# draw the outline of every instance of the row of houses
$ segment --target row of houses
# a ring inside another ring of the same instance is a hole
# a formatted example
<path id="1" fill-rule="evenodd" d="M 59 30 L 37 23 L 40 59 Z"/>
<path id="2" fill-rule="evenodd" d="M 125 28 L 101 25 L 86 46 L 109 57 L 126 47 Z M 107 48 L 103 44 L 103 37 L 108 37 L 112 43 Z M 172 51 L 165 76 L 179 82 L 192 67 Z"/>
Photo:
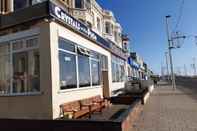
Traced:
<path id="1" fill-rule="evenodd" d="M 148 73 L 148 66 L 134 53 L 129 53 L 128 49 L 129 45 L 129 38 L 123 34 L 122 28 L 111 11 L 103 9 L 95 0 L 1 0 L 0 3 L 0 88 L 0 101 L 1 105 L 0 112 L 0 118 L 14 118 L 37 119 L 55 119 L 59 117 L 60 113 L 59 105 L 63 103 L 99 95 L 103 97 L 110 97 L 114 95 L 114 91 L 123 88 L 125 83 L 129 77 L 135 77 L 139 79 L 147 79 Z"/>

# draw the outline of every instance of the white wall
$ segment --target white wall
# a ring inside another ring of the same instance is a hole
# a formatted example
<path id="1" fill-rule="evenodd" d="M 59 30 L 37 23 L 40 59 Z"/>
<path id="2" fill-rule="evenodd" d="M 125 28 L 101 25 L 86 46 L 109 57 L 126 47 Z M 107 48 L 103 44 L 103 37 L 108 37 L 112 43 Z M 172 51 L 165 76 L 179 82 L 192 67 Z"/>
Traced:
<path id="1" fill-rule="evenodd" d="M 53 105 L 53 118 L 55 118 L 59 117 L 60 112 L 59 105 L 67 102 L 81 99 L 97 95 L 102 95 L 102 90 L 101 86 L 96 88 L 87 88 L 79 89 L 64 91 L 65 92 L 60 91 L 59 78 L 59 68 L 58 49 L 58 36 L 59 36 L 74 42 L 87 48 L 91 50 L 97 51 L 97 52 L 107 56 L 108 58 L 109 77 L 109 81 L 111 81 L 112 81 L 111 74 L 111 53 L 106 50 L 92 42 L 69 30 L 62 26 L 53 22 L 50 24 L 51 42 L 51 54 L 52 74 L 52 93 L 53 99 L 52 97 Z M 111 82 L 110 83 L 110 87 L 112 86 Z"/>

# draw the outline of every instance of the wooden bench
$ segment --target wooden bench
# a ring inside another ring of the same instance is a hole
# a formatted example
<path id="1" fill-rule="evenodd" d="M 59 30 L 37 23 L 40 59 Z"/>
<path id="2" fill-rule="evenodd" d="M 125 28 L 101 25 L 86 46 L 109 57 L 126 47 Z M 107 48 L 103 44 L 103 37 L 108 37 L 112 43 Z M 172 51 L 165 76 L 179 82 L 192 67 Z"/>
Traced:
<path id="1" fill-rule="evenodd" d="M 105 100 L 101 98 L 101 96 L 97 95 L 99 96 L 96 96 L 85 99 L 77 101 L 69 102 L 70 103 L 65 103 L 61 105 L 60 106 L 60 116 L 64 118 L 67 116 L 69 118 L 76 119 L 86 115 L 88 115 L 90 119 L 92 113 L 98 111 L 98 112 L 102 112 L 102 110 L 105 106 Z"/>
<path id="2" fill-rule="evenodd" d="M 98 95 L 98 96 L 91 97 L 86 99 L 84 99 L 80 101 L 82 106 L 88 106 L 90 110 L 90 113 L 97 112 L 101 112 L 102 114 L 102 110 L 105 106 L 105 100 L 101 98 L 102 97 Z"/>
<path id="3" fill-rule="evenodd" d="M 91 114 L 89 113 L 91 112 L 89 107 L 85 106 L 82 106 L 80 101 L 74 101 L 72 102 L 71 102 L 60 105 L 61 117 L 65 118 L 67 115 L 67 119 L 68 118 L 76 119 L 81 117 L 85 115 L 89 115 L 89 118 Z"/>

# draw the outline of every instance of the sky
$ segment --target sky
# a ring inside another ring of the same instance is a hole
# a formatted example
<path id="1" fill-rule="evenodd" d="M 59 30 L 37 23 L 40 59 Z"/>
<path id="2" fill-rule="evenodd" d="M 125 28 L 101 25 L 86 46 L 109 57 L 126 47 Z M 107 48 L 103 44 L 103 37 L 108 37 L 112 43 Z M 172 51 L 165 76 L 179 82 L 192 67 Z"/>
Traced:
<path id="1" fill-rule="evenodd" d="M 192 59 L 196 57 L 196 64 L 197 62 L 197 45 L 197 41 L 194 36 L 197 35 L 197 0 L 180 0 L 112 0 L 96 0 L 104 8 L 113 11 L 115 16 L 120 24 L 122 25 L 124 33 L 128 34 L 131 40 L 131 44 L 132 50 L 138 53 L 155 73 L 161 73 L 161 64 L 166 68 L 165 57 L 165 53 L 167 50 L 167 41 L 165 19 L 165 15 L 171 15 L 169 22 L 170 31 L 179 31 L 184 35 L 189 36 L 184 40 L 182 40 L 181 48 L 173 50 L 172 55 L 173 53 L 173 59 L 174 69 L 176 73 L 180 69 L 182 74 L 188 73 L 192 75 L 194 71 L 191 67 L 191 64 L 194 63 Z M 175 27 L 180 16 L 180 19 L 177 29 L 175 30 Z M 184 70 L 184 64 L 186 67 L 186 73 Z M 180 9 L 182 5 L 182 12 Z"/>

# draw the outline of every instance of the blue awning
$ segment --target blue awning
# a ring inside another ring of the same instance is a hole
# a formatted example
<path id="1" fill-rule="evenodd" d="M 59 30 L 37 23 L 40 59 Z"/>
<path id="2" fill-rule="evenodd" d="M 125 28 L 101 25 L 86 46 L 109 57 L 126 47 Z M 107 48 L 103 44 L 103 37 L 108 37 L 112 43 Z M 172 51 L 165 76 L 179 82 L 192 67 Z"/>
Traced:
<path id="1" fill-rule="evenodd" d="M 132 67 L 138 69 L 140 68 L 140 65 L 133 60 L 132 58 L 128 58 L 128 64 Z"/>

